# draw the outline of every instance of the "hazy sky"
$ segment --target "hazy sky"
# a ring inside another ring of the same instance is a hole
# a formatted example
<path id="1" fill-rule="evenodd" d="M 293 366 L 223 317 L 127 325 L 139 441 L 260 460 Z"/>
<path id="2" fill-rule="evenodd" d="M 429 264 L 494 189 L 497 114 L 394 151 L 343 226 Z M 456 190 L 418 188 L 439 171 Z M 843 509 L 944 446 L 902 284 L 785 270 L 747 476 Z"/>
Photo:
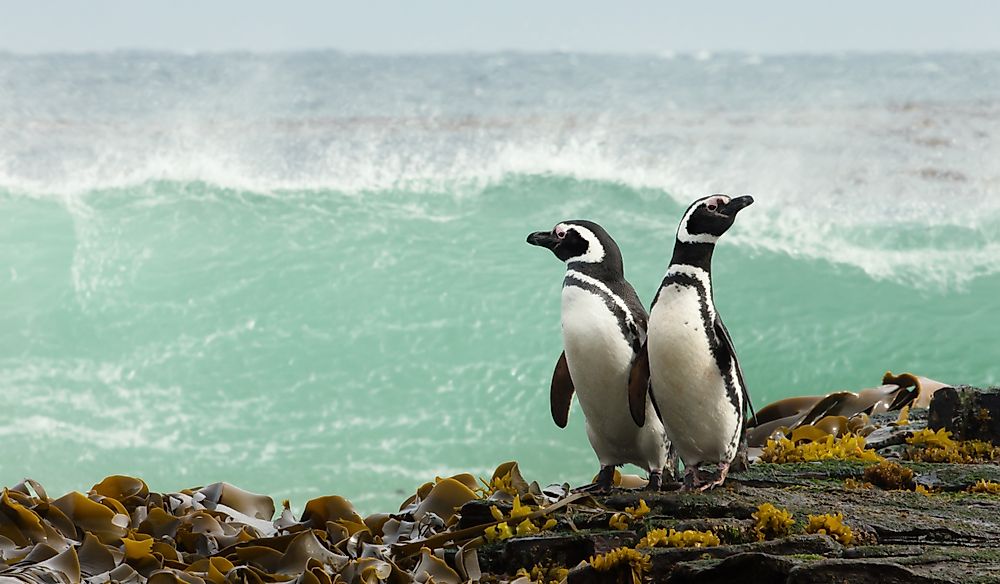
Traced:
<path id="1" fill-rule="evenodd" d="M 768 53 L 781 52 L 1000 50 L 1000 2 L 985 0 L 834 0 L 719 1 L 521 0 L 486 1 L 464 0 L 355 0 L 351 2 L 312 0 L 183 0 L 157 1 L 125 0 L 0 0 L 0 50 L 20 52 L 97 51 L 131 48 L 184 51 L 334 49 L 356 52 L 396 53 L 515 50 L 532 51 L 641 52 L 731 50 Z"/>

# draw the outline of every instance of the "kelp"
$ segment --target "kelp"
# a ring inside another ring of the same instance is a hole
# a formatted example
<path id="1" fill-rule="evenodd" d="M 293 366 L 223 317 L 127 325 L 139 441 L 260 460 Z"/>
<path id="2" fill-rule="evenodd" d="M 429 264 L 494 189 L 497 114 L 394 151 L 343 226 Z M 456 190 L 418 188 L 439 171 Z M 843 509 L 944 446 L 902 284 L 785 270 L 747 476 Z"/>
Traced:
<path id="1" fill-rule="evenodd" d="M 170 493 L 154 493 L 142 479 L 114 475 L 93 486 L 88 493 L 72 492 L 53 500 L 38 483 L 28 479 L 0 493 L 0 582 L 124 582 L 164 584 L 222 584 L 226 582 L 356 584 L 457 583 L 481 578 L 476 548 L 492 540 L 534 535 L 557 525 L 552 513 L 593 499 L 585 493 L 571 494 L 567 485 L 541 486 L 524 480 L 515 462 L 502 464 L 487 482 L 466 474 L 438 478 L 421 486 L 395 513 L 361 516 L 346 498 L 331 495 L 308 500 L 300 517 L 294 517 L 286 501 L 277 515 L 273 499 L 221 483 Z M 493 503 L 494 521 L 459 529 L 460 508 L 473 501 Z M 650 511 L 644 504 L 627 512 L 637 518 Z M 444 546 L 458 550 L 446 558 Z M 506 515 L 497 506 L 512 509 Z"/>
<path id="2" fill-rule="evenodd" d="M 826 395 L 786 398 L 765 406 L 757 412 L 754 422 L 748 427 L 747 436 L 748 446 L 756 448 L 764 448 L 768 441 L 783 437 L 789 438 L 794 431 L 807 428 L 837 438 L 849 433 L 862 436 L 868 435 L 874 428 L 869 421 L 871 416 L 905 408 L 927 408 L 934 393 L 949 385 L 909 373 L 897 375 L 886 371 L 881 385 L 856 392 L 838 391 Z M 906 423 L 908 417 L 903 413 L 897 423 Z"/>

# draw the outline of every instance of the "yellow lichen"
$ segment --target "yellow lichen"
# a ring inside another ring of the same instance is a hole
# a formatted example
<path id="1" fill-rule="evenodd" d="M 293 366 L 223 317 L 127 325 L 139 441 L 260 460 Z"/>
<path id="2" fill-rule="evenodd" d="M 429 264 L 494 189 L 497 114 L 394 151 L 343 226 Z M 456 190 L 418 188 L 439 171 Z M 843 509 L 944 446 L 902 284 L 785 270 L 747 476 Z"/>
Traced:
<path id="1" fill-rule="evenodd" d="M 531 535 L 539 532 L 540 530 L 531 520 L 525 519 L 517 526 L 516 531 L 516 535 L 520 536 Z"/>
<path id="2" fill-rule="evenodd" d="M 650 531 L 637 543 L 636 548 L 670 547 L 684 548 L 691 547 L 704 547 L 720 545 L 720 539 L 711 531 L 684 530 L 679 532 L 673 529 L 655 529 Z"/>
<path id="3" fill-rule="evenodd" d="M 541 584 L 558 584 L 566 580 L 568 576 L 569 570 L 562 566 L 545 566 L 541 564 L 537 564 L 529 571 L 521 567 L 516 573 L 516 577 L 525 577 L 534 583 Z"/>
<path id="4" fill-rule="evenodd" d="M 844 488 L 850 490 L 865 489 L 869 489 L 874 488 L 872 484 L 868 482 L 864 482 L 856 480 L 852 478 L 846 478 L 844 484 Z"/>
<path id="5" fill-rule="evenodd" d="M 520 536 L 532 534 L 555 527 L 557 523 L 555 519 L 549 518 L 542 523 L 542 517 L 533 521 L 527 518 L 534 510 L 531 506 L 522 504 L 519 496 L 515 496 L 510 514 L 506 517 L 496 505 L 490 505 L 490 512 L 493 518 L 500 523 L 495 527 L 487 528 L 485 535 L 487 541 L 495 541 L 505 539 L 514 535 Z M 499 526 L 518 525 L 511 536 L 502 537 L 506 532 Z"/>
<path id="6" fill-rule="evenodd" d="M 1000 449 L 988 442 L 977 440 L 957 441 L 952 438 L 952 433 L 942 428 L 936 431 L 924 429 L 914 433 L 906 442 L 911 446 L 907 451 L 907 455 L 910 460 L 925 462 L 971 463 L 992 462 L 1000 460 Z"/>
<path id="7" fill-rule="evenodd" d="M 896 426 L 900 426 L 909 425 L 909 412 L 910 406 L 908 405 L 902 408 L 899 413 L 897 420 L 892 424 Z"/>
<path id="8" fill-rule="evenodd" d="M 618 530 L 624 530 L 628 528 L 632 520 L 638 520 L 650 513 L 651 510 L 643 499 L 639 499 L 639 503 L 635 507 L 629 506 L 625 508 L 624 512 L 614 513 L 609 521 L 609 526 Z"/>
<path id="9" fill-rule="evenodd" d="M 923 485 L 917 484 L 914 491 L 925 496 L 932 496 L 934 493 L 934 491 L 930 490 Z"/>
<path id="10" fill-rule="evenodd" d="M 639 504 L 635 507 L 630 506 L 625 508 L 625 512 L 632 516 L 635 519 L 640 519 L 646 515 L 650 513 L 651 510 L 643 499 L 639 499 Z"/>
<path id="11" fill-rule="evenodd" d="M 941 448 L 948 449 L 957 447 L 956 443 L 951 437 L 953 433 L 942 428 L 936 431 L 924 428 L 918 431 L 906 439 L 908 444 L 930 448 Z"/>
<path id="12" fill-rule="evenodd" d="M 631 571 L 633 584 L 641 584 L 643 580 L 643 574 L 648 573 L 651 568 L 651 561 L 649 556 L 631 548 L 621 547 L 604 554 L 589 558 L 589 564 L 599 571 L 609 571 L 623 564 L 629 565 Z"/>
<path id="13" fill-rule="evenodd" d="M 477 493 L 481 498 L 486 499 L 498 492 L 503 492 L 510 495 L 517 495 L 518 491 L 515 482 L 515 473 L 517 473 L 517 478 L 521 478 L 517 467 L 517 463 L 509 464 L 510 468 L 506 469 L 506 472 L 500 476 L 495 476 L 488 481 L 480 477 L 479 481 L 483 484 L 482 488 L 477 489 Z M 505 464 L 497 468 L 497 473 L 499 473 Z"/>
<path id="14" fill-rule="evenodd" d="M 816 534 L 826 534 L 837 539 L 842 545 L 850 545 L 853 539 L 853 535 L 851 530 L 847 525 L 843 524 L 843 517 L 841 513 L 834 514 L 809 515 L 805 533 Z"/>
<path id="15" fill-rule="evenodd" d="M 757 512 L 752 514 L 755 523 L 754 531 L 759 541 L 787 536 L 790 532 L 790 528 L 795 523 L 791 513 L 784 509 L 780 509 L 769 503 L 764 503 L 759 506 Z"/>
<path id="16" fill-rule="evenodd" d="M 628 529 L 629 525 L 629 516 L 623 513 L 616 513 L 612 515 L 609 521 L 609 526 L 615 529 L 620 530 L 624 530 Z"/>
<path id="17" fill-rule="evenodd" d="M 502 512 L 498 508 L 497 506 L 493 505 L 490 508 L 491 515 L 493 516 L 495 520 L 499 521 L 503 521 L 505 518 Z"/>
<path id="18" fill-rule="evenodd" d="M 478 494 L 484 499 L 488 498 L 498 491 L 513 495 L 517 494 L 516 488 L 512 485 L 512 480 L 509 474 L 503 477 L 495 478 L 488 482 L 482 479 L 480 479 L 484 486 L 483 488 L 478 490 Z"/>
<path id="19" fill-rule="evenodd" d="M 769 439 L 760 458 L 763 462 L 780 463 L 811 462 L 832 459 L 866 461 L 876 462 L 882 460 L 880 456 L 874 452 L 865 448 L 866 442 L 864 437 L 848 433 L 838 438 L 830 435 L 814 440 L 803 440 L 797 443 L 787 438 L 782 437 L 777 440 Z"/>
<path id="20" fill-rule="evenodd" d="M 514 536 L 514 532 L 506 522 L 500 522 L 495 526 L 487 527 L 484 532 L 484 536 L 486 540 L 491 542 L 509 539 Z"/>
<path id="21" fill-rule="evenodd" d="M 1000 483 L 981 479 L 967 489 L 968 491 L 974 493 L 986 493 L 995 495 L 1000 494 Z"/>
<path id="22" fill-rule="evenodd" d="M 914 474 L 912 470 L 892 461 L 884 460 L 882 462 L 865 468 L 863 476 L 866 481 L 885 490 L 912 490 L 916 487 L 913 480 Z"/>
<path id="23" fill-rule="evenodd" d="M 512 505 L 512 509 L 510 514 L 510 518 L 517 518 L 521 517 L 526 516 L 532 513 L 531 507 L 527 505 L 522 505 L 520 500 L 520 496 L 515 496 Z"/>

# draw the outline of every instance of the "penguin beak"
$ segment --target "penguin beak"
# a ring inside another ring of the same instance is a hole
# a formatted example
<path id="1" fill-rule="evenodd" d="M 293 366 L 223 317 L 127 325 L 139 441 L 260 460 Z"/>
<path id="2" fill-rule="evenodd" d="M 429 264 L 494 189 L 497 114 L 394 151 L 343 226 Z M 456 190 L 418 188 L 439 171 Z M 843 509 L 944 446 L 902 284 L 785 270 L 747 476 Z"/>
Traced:
<path id="1" fill-rule="evenodd" d="M 722 214 L 728 216 L 734 216 L 741 210 L 751 205 L 754 201 L 753 197 L 749 195 L 746 195 L 729 200 L 731 201 L 718 211 Z"/>
<path id="2" fill-rule="evenodd" d="M 539 231 L 529 234 L 526 241 L 532 245 L 544 247 L 551 250 L 560 242 L 551 232 L 543 231 Z"/>

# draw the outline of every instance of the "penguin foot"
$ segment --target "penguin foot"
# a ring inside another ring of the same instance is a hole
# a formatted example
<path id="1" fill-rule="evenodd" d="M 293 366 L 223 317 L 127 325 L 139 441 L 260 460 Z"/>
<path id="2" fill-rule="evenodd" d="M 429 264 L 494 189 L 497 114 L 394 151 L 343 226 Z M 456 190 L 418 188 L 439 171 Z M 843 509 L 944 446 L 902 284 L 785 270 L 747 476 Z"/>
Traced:
<path id="1" fill-rule="evenodd" d="M 615 467 L 611 465 L 607 466 L 602 466 L 595 482 L 596 490 L 601 491 L 609 491 L 613 488 L 614 472 Z"/>
<path id="2" fill-rule="evenodd" d="M 730 463 L 720 463 L 718 467 L 719 471 L 719 476 L 714 480 L 705 484 L 698 489 L 700 491 L 705 491 L 722 485 L 727 477 L 730 466 Z"/>
<path id="3" fill-rule="evenodd" d="M 700 490 L 701 483 L 701 479 L 699 475 L 698 468 L 695 466 L 685 467 L 685 471 L 681 490 L 686 491 Z"/>
<path id="4" fill-rule="evenodd" d="M 650 471 L 648 481 L 646 488 L 646 490 L 655 491 L 660 490 L 661 486 L 661 471 Z"/>

